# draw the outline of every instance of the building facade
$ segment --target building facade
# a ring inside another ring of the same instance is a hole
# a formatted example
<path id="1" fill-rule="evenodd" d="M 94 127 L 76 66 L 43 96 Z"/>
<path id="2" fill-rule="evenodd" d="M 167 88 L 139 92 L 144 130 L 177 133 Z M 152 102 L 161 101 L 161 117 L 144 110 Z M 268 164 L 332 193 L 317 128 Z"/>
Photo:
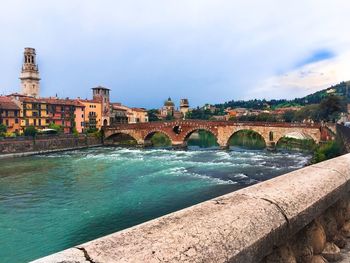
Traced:
<path id="1" fill-rule="evenodd" d="M 86 100 L 78 99 L 79 102 L 84 105 L 84 126 L 83 131 L 88 130 L 101 129 L 102 125 L 102 121 L 101 123 L 102 117 L 101 115 L 102 111 L 102 106 L 100 101 L 89 100 L 85 99 Z"/>
<path id="2" fill-rule="evenodd" d="M 19 105 L 21 110 L 20 112 L 21 120 L 21 130 L 22 132 L 27 128 L 30 126 L 34 126 L 38 129 L 43 129 L 47 128 L 49 123 L 48 120 L 48 110 L 46 101 L 44 100 L 31 97 L 22 96 L 18 96 L 17 99 Z"/>
<path id="3" fill-rule="evenodd" d="M 11 97 L 0 96 L 0 124 L 2 124 L 6 126 L 7 130 L 7 132 L 14 133 L 20 133 L 21 128 L 20 113 L 20 108 Z"/>
<path id="4" fill-rule="evenodd" d="M 54 98 L 50 97 L 50 98 L 43 99 L 47 103 L 48 121 L 49 125 L 51 123 L 58 125 L 62 127 L 64 133 L 72 133 L 75 129 L 81 133 L 83 129 L 82 127 L 84 124 L 84 111 L 85 105 L 76 100 L 64 99 Z"/>
<path id="5" fill-rule="evenodd" d="M 187 114 L 189 111 L 189 103 L 188 99 L 181 99 L 180 102 L 180 111 L 183 117 L 183 119 L 185 119 Z"/>
<path id="6" fill-rule="evenodd" d="M 40 96 L 40 82 L 39 71 L 38 66 L 36 62 L 36 53 L 34 48 L 25 48 L 24 52 L 24 56 L 22 68 L 20 76 L 21 84 L 21 91 L 22 95 L 29 96 L 37 98 Z"/>
<path id="7" fill-rule="evenodd" d="M 93 100 L 101 103 L 101 124 L 104 126 L 108 126 L 110 123 L 110 89 L 101 86 L 97 86 L 99 87 L 92 88 L 93 92 Z"/>

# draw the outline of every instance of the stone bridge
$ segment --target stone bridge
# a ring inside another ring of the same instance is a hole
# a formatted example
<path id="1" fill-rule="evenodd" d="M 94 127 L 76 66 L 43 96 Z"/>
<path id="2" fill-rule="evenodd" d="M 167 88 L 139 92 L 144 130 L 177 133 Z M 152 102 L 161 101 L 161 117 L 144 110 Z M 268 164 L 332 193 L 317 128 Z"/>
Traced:
<path id="1" fill-rule="evenodd" d="M 295 133 L 301 134 L 308 138 L 312 139 L 317 143 L 319 143 L 321 139 L 321 130 L 322 128 L 320 124 L 283 123 L 253 122 L 216 121 L 188 120 L 182 120 L 178 121 L 157 122 L 128 124 L 120 124 L 113 126 L 104 127 L 105 143 L 113 143 L 120 134 L 126 134 L 136 140 L 139 145 L 148 145 L 152 136 L 158 132 L 165 134 L 171 141 L 173 146 L 178 147 L 186 147 L 187 141 L 191 134 L 199 130 L 204 130 L 213 134 L 216 138 L 218 143 L 221 148 L 227 148 L 229 145 L 229 141 L 232 136 L 239 131 L 244 130 L 251 130 L 260 134 L 265 141 L 267 148 L 273 148 L 281 138 L 288 134 Z"/>

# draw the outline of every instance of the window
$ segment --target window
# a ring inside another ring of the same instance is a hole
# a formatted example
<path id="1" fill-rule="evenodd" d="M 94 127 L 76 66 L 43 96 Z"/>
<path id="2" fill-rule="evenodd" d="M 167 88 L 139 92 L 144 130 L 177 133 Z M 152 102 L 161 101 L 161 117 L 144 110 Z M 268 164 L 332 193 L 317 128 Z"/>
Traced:
<path id="1" fill-rule="evenodd" d="M 9 121 L 7 119 L 5 123 L 6 123 L 6 126 L 9 126 Z"/>
<path id="2" fill-rule="evenodd" d="M 32 120 L 34 121 L 34 127 L 35 125 L 36 127 L 37 123 L 36 119 Z"/>
<path id="3" fill-rule="evenodd" d="M 16 125 L 17 124 L 19 123 L 18 118 L 15 119 L 15 120 Z"/>
<path id="4" fill-rule="evenodd" d="M 43 125 L 41 123 L 41 119 L 39 119 L 38 122 L 39 122 L 39 126 Z"/>

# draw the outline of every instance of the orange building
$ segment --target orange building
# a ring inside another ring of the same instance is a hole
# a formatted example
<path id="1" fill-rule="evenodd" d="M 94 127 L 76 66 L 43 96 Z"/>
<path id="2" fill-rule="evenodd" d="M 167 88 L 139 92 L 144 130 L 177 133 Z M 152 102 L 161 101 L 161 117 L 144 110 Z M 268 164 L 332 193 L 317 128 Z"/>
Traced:
<path id="1" fill-rule="evenodd" d="M 14 133 L 14 132 L 19 133 L 21 129 L 20 122 L 20 108 L 12 98 L 8 97 L 0 96 L 0 124 L 4 124 L 7 128 L 8 133 L 9 132 Z"/>
<path id="2" fill-rule="evenodd" d="M 84 123 L 84 110 L 85 106 L 77 100 L 65 99 L 61 99 L 54 97 L 41 99 L 47 103 L 48 113 L 48 122 L 53 124 L 60 125 L 63 129 L 64 133 L 72 133 L 75 127 L 80 134 L 83 129 L 82 127 Z"/>
<path id="3" fill-rule="evenodd" d="M 84 130 L 87 129 L 101 129 L 102 119 L 102 105 L 100 101 L 90 100 L 86 100 L 78 99 L 79 102 L 85 106 L 84 111 Z"/>

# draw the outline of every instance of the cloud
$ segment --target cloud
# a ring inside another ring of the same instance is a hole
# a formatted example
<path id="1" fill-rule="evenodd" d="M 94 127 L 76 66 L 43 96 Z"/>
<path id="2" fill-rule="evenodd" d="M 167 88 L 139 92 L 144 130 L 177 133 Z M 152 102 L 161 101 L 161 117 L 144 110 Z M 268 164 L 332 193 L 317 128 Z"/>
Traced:
<path id="1" fill-rule="evenodd" d="M 0 70 L 2 74 L 0 81 L 0 94 L 19 90 L 18 76 L 21 64 L 23 48 L 28 45 L 36 48 L 42 77 L 42 94 L 46 96 L 58 93 L 61 97 L 90 96 L 90 88 L 99 84 L 107 86 L 112 89 L 112 99 L 132 106 L 157 107 L 169 96 L 179 101 L 180 97 L 188 97 L 193 106 L 209 102 L 219 102 L 251 96 L 276 96 L 289 97 L 297 93 L 307 93 L 309 84 L 303 81 L 304 89 L 291 85 L 280 92 L 275 87 L 280 87 L 279 76 L 314 62 L 323 62 L 344 56 L 349 49 L 350 37 L 343 25 L 350 24 L 350 18 L 347 13 L 350 7 L 350 2 L 343 0 L 326 1 L 321 0 L 295 1 L 268 0 L 264 1 L 244 0 L 231 1 L 223 0 L 184 0 L 170 1 L 158 0 L 140 1 L 103 0 L 99 1 L 87 0 L 83 2 L 76 0 L 47 1 L 41 0 L 26 1 L 22 0 L 13 0 L 2 3 L 2 16 L 0 16 L 0 33 L 2 37 Z M 297 76 L 307 79 L 307 70 Z M 267 93 L 258 93 L 263 85 Z"/>
<path id="2" fill-rule="evenodd" d="M 310 64 L 321 61 L 326 60 L 328 60 L 336 56 L 331 50 L 323 49 L 321 49 L 314 52 L 309 56 L 301 61 L 297 63 L 296 68 L 299 68 L 305 65 Z"/>
<path id="3" fill-rule="evenodd" d="M 342 81 L 350 79 L 350 74 L 349 70 L 350 66 L 350 51 L 339 56 L 323 60 L 317 61 L 313 63 L 309 63 L 295 70 L 293 70 L 284 74 L 271 77 L 266 79 L 259 85 L 255 87 L 247 97 L 262 97 L 270 99 L 273 98 L 290 98 L 301 97 L 336 84 Z"/>

